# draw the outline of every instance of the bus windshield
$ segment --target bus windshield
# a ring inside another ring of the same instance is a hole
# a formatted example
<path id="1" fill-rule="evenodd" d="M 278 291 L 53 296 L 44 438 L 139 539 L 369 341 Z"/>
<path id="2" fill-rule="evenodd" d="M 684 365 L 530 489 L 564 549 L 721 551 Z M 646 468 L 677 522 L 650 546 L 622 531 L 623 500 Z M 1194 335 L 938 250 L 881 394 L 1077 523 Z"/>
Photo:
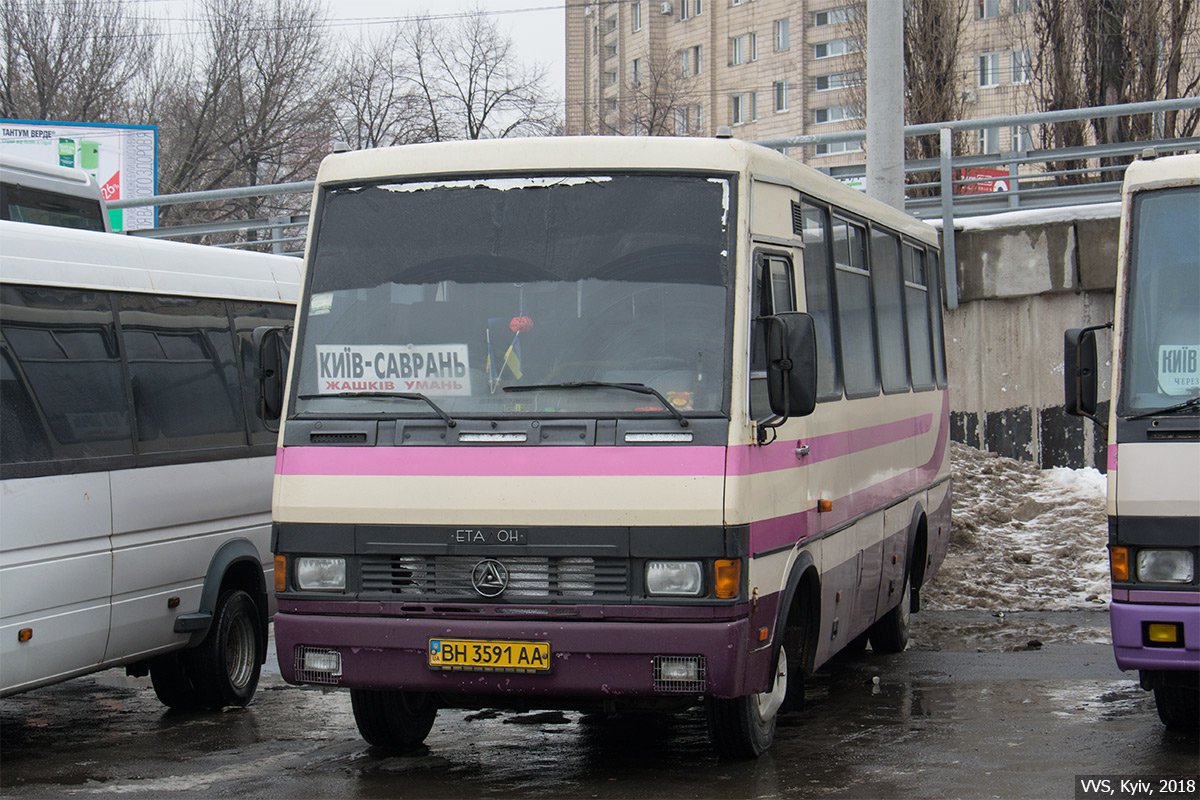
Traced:
<path id="1" fill-rule="evenodd" d="M 1200 395 L 1200 320 L 1197 316 L 1200 295 L 1200 187 L 1192 186 L 1140 192 L 1134 197 L 1126 311 L 1125 343 L 1117 413 L 1126 417 L 1183 405 L 1187 401 Z"/>
<path id="2" fill-rule="evenodd" d="M 299 330 L 300 356 L 292 414 L 431 416 L 430 402 L 449 415 L 563 414 L 611 416 L 668 415 L 660 399 L 613 383 L 651 388 L 681 413 L 714 416 L 726 414 L 731 281 L 729 265 L 732 179 L 728 176 L 635 174 L 553 176 L 363 184 L 324 191 L 309 269 L 310 299 Z"/>

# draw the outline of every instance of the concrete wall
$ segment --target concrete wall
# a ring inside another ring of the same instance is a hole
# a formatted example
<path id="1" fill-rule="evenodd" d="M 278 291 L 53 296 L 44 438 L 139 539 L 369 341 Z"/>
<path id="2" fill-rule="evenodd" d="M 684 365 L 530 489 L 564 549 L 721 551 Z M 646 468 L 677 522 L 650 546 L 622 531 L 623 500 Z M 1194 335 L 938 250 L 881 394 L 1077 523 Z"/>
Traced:
<path id="1" fill-rule="evenodd" d="M 1068 328 L 1100 324 L 1112 321 L 1117 257 L 1118 213 L 1114 206 L 1086 212 L 1092 218 L 1066 219 L 1062 210 L 1055 212 L 1060 219 L 1048 222 L 1040 212 L 1018 212 L 962 224 L 955 238 L 960 302 L 959 309 L 946 312 L 945 334 L 951 393 L 952 437 L 956 440 L 1010 457 L 1034 461 L 1042 466 L 1105 467 L 1103 434 L 1092 422 L 1064 414 L 1063 332 Z M 1102 330 L 1098 338 L 1101 367 L 1100 398 L 1109 395 L 1111 336 Z M 1101 417 L 1106 419 L 1108 402 L 1101 404 Z"/>

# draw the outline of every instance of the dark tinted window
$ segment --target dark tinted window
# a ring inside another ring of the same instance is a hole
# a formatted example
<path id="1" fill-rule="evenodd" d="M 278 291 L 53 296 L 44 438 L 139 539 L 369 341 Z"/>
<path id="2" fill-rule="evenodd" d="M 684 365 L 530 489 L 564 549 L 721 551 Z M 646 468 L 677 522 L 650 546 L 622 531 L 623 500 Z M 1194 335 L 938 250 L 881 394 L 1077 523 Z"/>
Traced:
<path id="1" fill-rule="evenodd" d="M 908 391 L 909 385 L 901 275 L 900 240 L 894 233 L 873 229 L 871 241 L 871 269 L 875 301 L 878 343 L 882 384 L 885 392 Z"/>
<path id="2" fill-rule="evenodd" d="M 53 192 L 49 192 L 16 186 L 11 184 L 3 184 L 0 202 L 0 219 L 96 231 L 105 231 L 103 213 L 99 201 Z"/>
<path id="3" fill-rule="evenodd" d="M 136 417 L 140 452 L 153 453 L 246 445 L 246 432 L 239 374 L 225 301 L 148 295 L 121 295 L 119 301 L 120 322 L 128 351 L 129 370 Z"/>
<path id="4" fill-rule="evenodd" d="M 929 265 L 928 276 L 929 280 L 928 285 L 929 289 L 928 296 L 932 326 L 933 348 L 937 386 L 944 389 L 947 385 L 947 378 L 940 283 L 939 260 L 938 252 L 929 251 L 928 256 Z"/>
<path id="5" fill-rule="evenodd" d="M 4 416 L 0 422 L 0 457 L 5 465 L 58 461 L 67 462 L 132 454 L 128 405 L 108 292 L 5 286 L 0 288 L 0 355 L 0 407 Z"/>
<path id="6" fill-rule="evenodd" d="M 830 276 L 829 223 L 828 213 L 824 208 L 802 203 L 804 254 L 804 271 L 807 311 L 814 319 L 817 338 L 817 358 L 818 398 L 822 400 L 841 398 L 841 382 L 837 356 L 836 330 L 833 322 L 834 318 Z"/>

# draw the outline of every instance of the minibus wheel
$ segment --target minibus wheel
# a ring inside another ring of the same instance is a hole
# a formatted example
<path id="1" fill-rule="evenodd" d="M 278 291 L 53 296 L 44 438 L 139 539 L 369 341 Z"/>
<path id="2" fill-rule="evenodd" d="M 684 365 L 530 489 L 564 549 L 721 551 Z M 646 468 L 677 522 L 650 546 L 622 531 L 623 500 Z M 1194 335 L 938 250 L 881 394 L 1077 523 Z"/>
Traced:
<path id="1" fill-rule="evenodd" d="M 710 740 L 719 757 L 734 759 L 756 759 L 771 746 L 774 737 L 779 710 L 787 694 L 788 684 L 788 667 L 785 647 L 779 647 L 772 688 L 768 691 L 731 699 L 709 698 L 706 707 Z"/>
<path id="2" fill-rule="evenodd" d="M 380 747 L 399 750 L 410 749 L 421 744 L 432 728 L 438 709 L 436 698 L 433 694 L 421 692 L 408 692 L 393 690 L 372 690 L 352 688 L 350 692 L 354 716 L 361 735 L 369 744 Z"/>
<path id="3" fill-rule="evenodd" d="M 1154 694 L 1157 711 L 1161 721 L 1169 730 L 1194 730 L 1200 727 L 1200 690 L 1188 686 L 1170 685 L 1161 685 L 1154 689 Z"/>
<path id="4" fill-rule="evenodd" d="M 202 643 L 193 650 L 185 653 L 193 683 L 204 707 L 218 709 L 228 706 L 246 706 L 255 693 L 265 652 L 266 644 L 259 620 L 259 610 L 250 595 L 241 590 L 229 590 L 220 595 L 211 628 Z"/>

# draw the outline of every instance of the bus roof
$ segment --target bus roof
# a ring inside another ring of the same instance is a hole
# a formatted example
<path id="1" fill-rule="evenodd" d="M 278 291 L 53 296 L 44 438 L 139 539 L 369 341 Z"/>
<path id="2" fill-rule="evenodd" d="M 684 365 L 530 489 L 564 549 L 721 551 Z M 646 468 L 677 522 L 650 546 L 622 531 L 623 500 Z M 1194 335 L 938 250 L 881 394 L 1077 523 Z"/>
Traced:
<path id="1" fill-rule="evenodd" d="M 296 302 L 298 296 L 301 262 L 298 258 L 57 227 L 0 220 L 0 280 L 9 284 L 29 284 L 220 298 Z"/>
<path id="2" fill-rule="evenodd" d="M 692 170 L 742 173 L 784 183 L 813 196 L 848 209 L 856 209 L 900 231 L 930 242 L 938 242 L 936 229 L 769 148 L 734 138 L 592 136 L 588 137 L 540 137 L 428 143 L 333 154 L 323 160 L 318 174 L 317 183 L 368 181 L 397 177 L 503 174 L 573 170 Z"/>
<path id="3" fill-rule="evenodd" d="M 1186 154 L 1146 159 L 1139 159 L 1129 164 L 1124 178 L 1123 191 L 1125 193 L 1148 189 L 1162 188 L 1200 183 L 1200 154 Z"/>

